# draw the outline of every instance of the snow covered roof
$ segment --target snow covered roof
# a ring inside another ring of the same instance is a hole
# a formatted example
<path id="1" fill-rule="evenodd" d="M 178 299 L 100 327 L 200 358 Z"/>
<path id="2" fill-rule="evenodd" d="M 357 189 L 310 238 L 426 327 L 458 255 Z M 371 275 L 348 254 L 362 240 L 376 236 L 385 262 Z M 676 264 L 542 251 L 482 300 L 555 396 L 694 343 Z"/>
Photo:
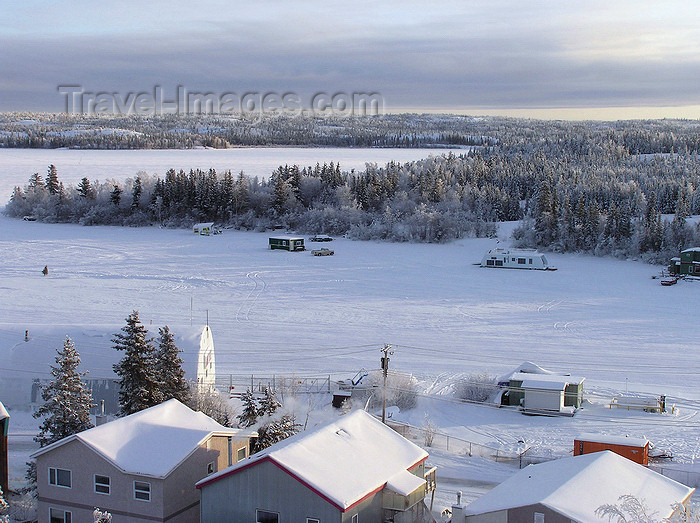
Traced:
<path id="1" fill-rule="evenodd" d="M 625 436 L 621 436 L 587 433 L 583 433 L 574 438 L 578 441 L 593 442 L 608 444 L 639 447 L 643 447 L 650 443 L 648 439 L 644 438 L 638 438 Z"/>
<path id="2" fill-rule="evenodd" d="M 680 252 L 700 252 L 700 247 L 692 247 L 694 248 L 689 248 L 682 251 Z"/>
<path id="3" fill-rule="evenodd" d="M 553 375 L 554 373 L 539 366 L 529 361 L 525 361 L 509 373 L 505 375 L 498 378 L 497 383 L 505 383 L 509 382 L 512 376 L 517 373 L 532 374 L 546 374 Z"/>
<path id="4" fill-rule="evenodd" d="M 410 493 L 424 483 L 424 478 L 409 478 L 406 471 L 428 457 L 428 453 L 364 411 L 357 410 L 315 430 L 301 433 L 280 442 L 197 483 L 200 488 L 262 462 L 271 461 L 342 510 L 346 510 L 369 494 L 391 484 L 391 489 L 401 494 Z"/>
<path id="5" fill-rule="evenodd" d="M 164 478 L 213 434 L 245 436 L 253 433 L 225 427 L 204 414 L 192 410 L 174 398 L 161 404 L 62 439 L 34 453 L 31 457 L 36 457 L 76 439 L 84 443 L 124 472 L 160 478 Z"/>
<path id="6" fill-rule="evenodd" d="M 214 222 L 201 222 L 203 223 L 198 223 L 193 226 L 193 228 L 201 228 L 212 227 L 214 224 Z"/>
<path id="7" fill-rule="evenodd" d="M 570 383 L 567 381 L 560 378 L 556 380 L 528 379 L 522 381 L 521 387 L 525 389 L 537 389 L 559 391 L 563 392 L 566 386 Z"/>
<path id="8" fill-rule="evenodd" d="M 1 401 L 0 404 L 0 420 L 2 420 L 10 417 L 9 414 L 2 403 Z"/>
<path id="9" fill-rule="evenodd" d="M 526 387 L 525 382 L 529 382 L 533 383 L 537 382 L 542 384 L 547 383 L 559 385 L 574 384 L 579 385 L 586 379 L 582 377 L 566 376 L 549 374 L 541 375 L 536 375 L 518 372 L 510 375 L 510 380 L 521 381 L 523 382 L 523 387 Z M 537 388 L 544 388 L 542 387 L 534 387 Z"/>
<path id="10" fill-rule="evenodd" d="M 621 495 L 632 495 L 644 501 L 650 512 L 656 512 L 659 518 L 669 517 L 673 510 L 672 505 L 686 500 L 694 490 L 609 451 L 595 453 L 560 459 L 526 467 L 518 472 L 489 492 L 466 507 L 466 515 L 481 514 L 536 504 L 541 504 L 575 521 L 588 523 L 609 521 L 607 517 L 597 516 L 594 511 L 603 504 L 616 504 Z"/>

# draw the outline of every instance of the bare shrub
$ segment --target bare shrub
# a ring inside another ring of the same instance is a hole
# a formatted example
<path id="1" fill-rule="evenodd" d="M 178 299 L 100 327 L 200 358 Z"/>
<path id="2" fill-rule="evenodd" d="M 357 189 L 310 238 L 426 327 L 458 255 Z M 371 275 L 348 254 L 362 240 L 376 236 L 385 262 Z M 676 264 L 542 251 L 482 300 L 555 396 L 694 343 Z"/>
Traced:
<path id="1" fill-rule="evenodd" d="M 455 395 L 458 399 L 484 403 L 499 389 L 495 383 L 495 378 L 485 373 L 475 373 L 460 379 L 455 388 Z"/>
<path id="2" fill-rule="evenodd" d="M 402 373 L 389 371 L 387 378 L 386 393 L 386 406 L 396 406 L 403 410 L 407 410 L 415 407 L 417 402 L 418 388 L 416 379 L 412 375 Z M 381 371 L 372 371 L 362 382 L 363 388 L 353 390 L 353 397 L 365 402 L 369 401 L 369 408 L 374 410 L 382 407 L 382 391 L 384 380 L 383 375 Z"/>

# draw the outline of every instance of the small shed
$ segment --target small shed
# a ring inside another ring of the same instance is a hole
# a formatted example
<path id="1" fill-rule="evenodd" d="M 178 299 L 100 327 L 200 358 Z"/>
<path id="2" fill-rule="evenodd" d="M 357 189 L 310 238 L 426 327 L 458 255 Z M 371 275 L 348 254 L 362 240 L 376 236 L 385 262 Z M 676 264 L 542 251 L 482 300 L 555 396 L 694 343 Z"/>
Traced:
<path id="1" fill-rule="evenodd" d="M 4 493 L 9 491 L 9 476 L 8 453 L 8 438 L 9 414 L 0 401 L 0 487 Z"/>
<path id="2" fill-rule="evenodd" d="M 222 231 L 212 222 L 207 222 L 205 223 L 198 223 L 193 226 L 193 233 L 195 234 L 209 236 L 207 235 L 218 234 Z"/>
<path id="3" fill-rule="evenodd" d="M 609 450 L 632 461 L 641 465 L 648 465 L 649 450 L 650 442 L 645 438 L 639 438 L 586 433 L 578 436 L 574 439 L 574 455 L 580 455 Z"/>
<path id="4" fill-rule="evenodd" d="M 299 237 L 283 236 L 278 237 L 269 237 L 269 248 L 272 250 L 278 249 L 290 251 L 305 251 L 304 238 Z"/>
<path id="5" fill-rule="evenodd" d="M 583 383 L 586 379 L 582 377 L 535 373 L 516 372 L 508 378 L 508 389 L 502 396 L 502 404 L 508 405 L 521 406 L 529 410 L 562 411 L 566 408 L 580 408 L 583 398 Z"/>

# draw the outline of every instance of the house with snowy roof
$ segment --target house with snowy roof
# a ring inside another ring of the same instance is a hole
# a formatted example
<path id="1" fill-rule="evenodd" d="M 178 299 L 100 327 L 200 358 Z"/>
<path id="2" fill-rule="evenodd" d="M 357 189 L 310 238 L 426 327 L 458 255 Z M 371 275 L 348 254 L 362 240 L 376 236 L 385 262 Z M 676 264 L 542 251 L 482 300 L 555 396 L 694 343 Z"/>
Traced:
<path id="1" fill-rule="evenodd" d="M 426 468 L 427 452 L 406 439 L 364 411 L 358 410 L 316 429 L 298 434 L 269 447 L 247 459 L 202 480 L 196 484 L 201 491 L 201 521 L 212 523 L 224 521 L 272 523 L 294 522 L 317 523 L 356 523 L 379 522 L 410 523 L 435 522 L 423 499 L 435 486 L 435 469 Z"/>
<path id="2" fill-rule="evenodd" d="M 550 523 L 584 523 L 609 522 L 608 517 L 595 512 L 602 505 L 619 503 L 621 496 L 631 495 L 644 503 L 649 514 L 655 513 L 658 520 L 671 517 L 677 510 L 683 510 L 695 490 L 609 451 L 595 453 L 565 458 L 526 467 L 466 507 L 452 506 L 452 523 L 517 523 L 521 522 Z"/>
<path id="3" fill-rule="evenodd" d="M 161 404 L 67 437 L 41 449 L 31 456 L 37 460 L 38 522 L 62 523 L 92 521 L 93 508 L 98 507 L 111 513 L 115 521 L 188 523 L 199 521 L 199 493 L 194 486 L 197 481 L 248 457 L 250 440 L 256 433 L 224 427 L 201 412 L 195 412 L 173 398 Z"/>

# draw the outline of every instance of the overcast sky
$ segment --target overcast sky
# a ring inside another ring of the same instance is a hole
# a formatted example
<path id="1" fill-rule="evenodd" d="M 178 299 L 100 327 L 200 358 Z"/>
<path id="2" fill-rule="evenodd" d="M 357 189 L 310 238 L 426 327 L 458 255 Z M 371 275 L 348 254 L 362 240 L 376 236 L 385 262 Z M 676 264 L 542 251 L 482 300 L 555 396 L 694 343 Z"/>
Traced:
<path id="1" fill-rule="evenodd" d="M 497 1 L 415 2 L 408 0 L 376 2 L 351 1 L 295 2 L 260 0 L 244 4 L 214 1 L 197 2 L 167 1 L 119 1 L 112 7 L 81 0 L 71 2 L 23 0 L 0 2 L 0 110 L 61 111 L 65 101 L 56 89 L 59 84 L 82 85 L 86 91 L 126 92 L 150 90 L 157 84 L 173 94 L 178 84 L 195 91 L 296 92 L 304 101 L 317 91 L 336 92 L 374 91 L 382 94 L 388 111 L 432 111 L 573 117 L 700 116 L 700 1 Z"/>

